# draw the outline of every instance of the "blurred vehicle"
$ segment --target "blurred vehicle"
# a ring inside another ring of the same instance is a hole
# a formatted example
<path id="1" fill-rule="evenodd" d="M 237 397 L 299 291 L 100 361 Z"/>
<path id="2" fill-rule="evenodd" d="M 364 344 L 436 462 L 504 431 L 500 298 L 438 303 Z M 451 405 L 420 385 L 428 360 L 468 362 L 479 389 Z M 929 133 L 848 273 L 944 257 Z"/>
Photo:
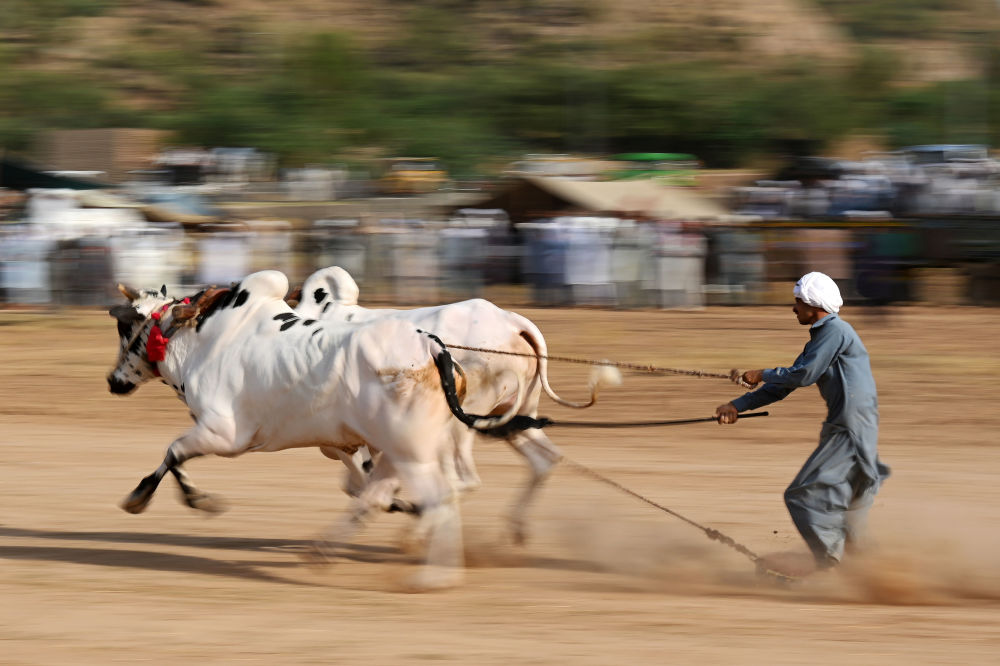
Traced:
<path id="1" fill-rule="evenodd" d="M 654 179 L 666 185 L 681 186 L 696 186 L 696 172 L 699 167 L 699 162 L 695 156 L 683 153 L 627 153 L 613 156 L 614 164 L 608 175 L 612 180 Z"/>
<path id="2" fill-rule="evenodd" d="M 542 176 L 568 178 L 578 180 L 595 180 L 608 168 L 608 163 L 601 160 L 564 154 L 525 154 L 522 159 L 512 163 L 504 173 L 509 176 Z"/>
<path id="3" fill-rule="evenodd" d="M 378 188 L 381 193 L 392 195 L 410 195 L 423 194 L 440 190 L 448 181 L 448 174 L 439 164 L 435 158 L 423 157 L 398 157 L 385 159 L 382 174 L 378 182 Z"/>
<path id="4" fill-rule="evenodd" d="M 987 146 L 970 144 L 939 144 L 937 145 L 922 145 L 906 147 L 898 151 L 906 156 L 911 164 L 919 165 L 942 164 L 955 161 L 980 160 L 989 160 L 989 152 Z"/>

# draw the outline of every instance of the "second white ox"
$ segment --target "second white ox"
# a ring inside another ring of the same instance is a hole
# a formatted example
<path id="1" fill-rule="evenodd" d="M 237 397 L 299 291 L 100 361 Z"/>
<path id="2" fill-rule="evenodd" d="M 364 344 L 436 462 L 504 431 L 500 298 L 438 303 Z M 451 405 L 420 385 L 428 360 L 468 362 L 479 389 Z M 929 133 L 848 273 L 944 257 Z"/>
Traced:
<path id="1" fill-rule="evenodd" d="M 111 310 L 118 323 L 121 346 L 117 365 L 107 379 L 112 393 L 125 394 L 157 376 L 176 390 L 190 410 L 195 424 L 170 444 L 161 466 L 141 481 L 122 506 L 135 514 L 145 509 L 166 472 L 176 476 L 189 506 L 211 510 L 212 498 L 196 488 L 180 467 L 188 459 L 203 455 L 236 456 L 249 451 L 276 451 L 296 447 L 318 446 L 351 449 L 366 445 L 381 453 L 367 484 L 351 503 L 348 515 L 335 532 L 339 540 L 354 532 L 376 508 L 387 509 L 400 482 L 420 509 L 423 533 L 427 535 L 426 560 L 414 584 L 426 589 L 455 583 L 463 560 L 459 518 L 451 485 L 442 470 L 441 460 L 453 455 L 450 428 L 456 417 L 478 429 L 539 426 L 509 410 L 502 418 L 472 418 L 460 408 L 448 351 L 404 320 L 384 319 L 362 326 L 300 321 L 283 300 L 288 288 L 286 276 L 274 270 L 252 274 L 230 289 L 206 290 L 192 304 L 178 303 L 163 292 L 122 289 L 130 301 Z"/>
<path id="2" fill-rule="evenodd" d="M 303 284 L 295 312 L 307 321 L 316 320 L 360 324 L 378 321 L 405 321 L 435 335 L 446 344 L 510 352 L 516 355 L 450 350 L 467 382 L 462 406 L 467 412 L 496 415 L 512 410 L 527 417 L 536 418 L 542 390 L 555 402 L 573 408 L 585 408 L 594 404 L 600 387 L 621 384 L 620 372 L 611 366 L 597 366 L 591 376 L 589 401 L 579 403 L 565 400 L 553 391 L 548 381 L 545 338 L 535 324 L 521 315 L 504 310 L 484 299 L 473 299 L 445 305 L 406 310 L 365 308 L 358 305 L 359 288 L 348 272 L 336 265 L 315 271 Z M 529 482 L 520 493 L 507 518 L 514 541 L 524 542 L 527 510 L 542 484 L 561 457 L 559 450 L 541 429 L 526 429 L 512 434 L 506 440 L 527 462 L 530 468 Z M 471 454 L 475 432 L 456 420 L 451 422 L 450 430 L 456 453 L 455 459 L 443 462 L 457 474 L 460 489 L 476 488 L 481 483 Z M 328 456 L 341 459 L 348 467 L 347 494 L 356 494 L 364 484 L 362 465 L 366 463 L 363 449 L 352 455 L 340 450 L 323 449 Z"/>

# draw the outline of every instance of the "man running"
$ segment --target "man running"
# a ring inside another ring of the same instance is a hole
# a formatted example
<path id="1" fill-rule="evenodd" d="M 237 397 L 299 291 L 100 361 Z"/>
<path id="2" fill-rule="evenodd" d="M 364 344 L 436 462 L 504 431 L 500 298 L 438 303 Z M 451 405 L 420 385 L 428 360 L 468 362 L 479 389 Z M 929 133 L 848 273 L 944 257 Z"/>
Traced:
<path id="1" fill-rule="evenodd" d="M 879 415 L 876 388 L 867 351 L 854 329 L 837 315 L 843 302 L 837 283 L 824 273 L 812 272 L 802 277 L 794 287 L 794 311 L 800 324 L 809 326 L 810 339 L 800 355 L 790 367 L 733 372 L 733 380 L 741 379 L 753 387 L 762 382 L 763 386 L 717 408 L 716 413 L 719 423 L 736 423 L 740 412 L 758 408 L 785 398 L 795 389 L 816 383 L 828 407 L 828 415 L 821 428 L 819 444 L 785 492 L 784 499 L 795 525 L 812 551 L 819 568 L 827 568 L 840 562 L 845 550 L 857 545 L 862 536 L 873 497 L 890 471 L 878 458 L 877 445 Z"/>

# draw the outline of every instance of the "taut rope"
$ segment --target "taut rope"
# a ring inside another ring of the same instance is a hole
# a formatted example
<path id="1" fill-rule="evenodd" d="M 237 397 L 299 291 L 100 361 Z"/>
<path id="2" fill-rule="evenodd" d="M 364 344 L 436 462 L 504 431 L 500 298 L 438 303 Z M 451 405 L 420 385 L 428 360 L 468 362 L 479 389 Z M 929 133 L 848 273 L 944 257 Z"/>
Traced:
<path id="1" fill-rule="evenodd" d="M 699 377 L 700 378 L 714 378 L 732 380 L 730 374 L 708 372 L 700 370 L 691 370 L 661 367 L 649 364 L 638 364 L 625 362 L 601 361 L 572 357 L 551 355 L 538 355 L 531 353 L 509 351 L 467 346 L 445 343 L 448 348 L 484 353 L 531 358 L 539 358 L 548 360 L 580 364 L 615 367 L 650 374 L 668 374 Z M 751 389 L 755 388 L 740 379 L 736 382 L 745 388 Z"/>

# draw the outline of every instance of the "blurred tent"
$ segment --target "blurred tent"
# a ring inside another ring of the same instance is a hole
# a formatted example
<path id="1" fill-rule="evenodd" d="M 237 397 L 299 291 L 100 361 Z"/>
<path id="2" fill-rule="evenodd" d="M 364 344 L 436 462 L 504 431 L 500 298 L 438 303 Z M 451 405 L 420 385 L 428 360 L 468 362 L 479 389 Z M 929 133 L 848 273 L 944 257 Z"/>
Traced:
<path id="1" fill-rule="evenodd" d="M 24 191 L 35 188 L 85 190 L 106 188 L 110 185 L 97 182 L 53 175 L 31 167 L 5 156 L 0 159 L 0 187 L 15 190 Z"/>
<path id="2" fill-rule="evenodd" d="M 721 205 L 689 188 L 663 186 L 649 180 L 615 181 L 585 181 L 554 177 L 524 176 L 512 180 L 496 194 L 476 207 L 505 209 L 514 224 L 525 222 L 540 217 L 570 211 L 623 215 L 637 215 L 664 219 L 709 220 L 721 220 L 730 218 L 728 211 Z"/>

